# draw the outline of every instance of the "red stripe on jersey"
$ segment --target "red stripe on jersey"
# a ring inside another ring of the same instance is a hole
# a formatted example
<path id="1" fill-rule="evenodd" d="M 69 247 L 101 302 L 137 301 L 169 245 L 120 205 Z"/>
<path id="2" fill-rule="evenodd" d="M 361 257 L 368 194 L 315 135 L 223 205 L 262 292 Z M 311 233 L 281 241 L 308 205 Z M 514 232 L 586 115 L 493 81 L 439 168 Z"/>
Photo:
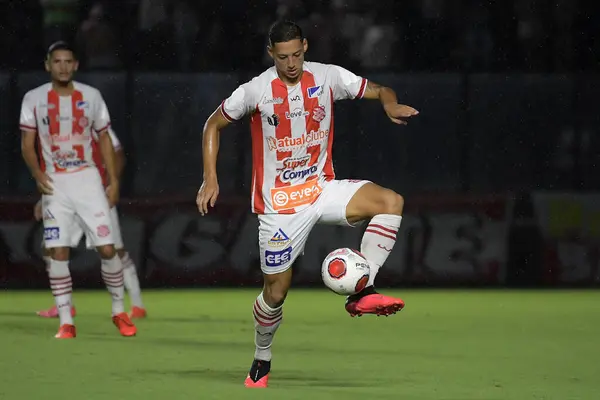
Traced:
<path id="1" fill-rule="evenodd" d="M 326 180 L 329 181 L 335 179 L 335 174 L 333 166 L 332 157 L 332 152 L 334 132 L 334 100 L 333 91 L 334 90 L 330 89 L 330 101 L 331 107 L 329 111 L 330 113 L 330 122 L 329 133 L 328 138 L 326 159 L 323 171 Z"/>
<path id="2" fill-rule="evenodd" d="M 273 98 L 280 98 L 284 101 L 280 104 L 274 104 L 274 112 L 277 116 L 279 122 L 275 128 L 276 134 L 276 141 L 284 140 L 292 137 L 291 120 L 285 117 L 287 112 L 288 114 L 290 110 L 289 106 L 288 91 L 287 85 L 279 79 L 274 79 L 271 84 L 272 88 L 272 94 Z M 293 156 L 291 151 L 285 151 L 285 152 L 276 150 L 277 162 Z M 275 187 L 289 186 L 290 182 L 282 182 L 279 175 L 275 178 Z"/>
<path id="3" fill-rule="evenodd" d="M 59 119 L 60 105 L 60 100 L 58 94 L 53 90 L 48 91 L 47 105 L 47 109 L 49 128 L 49 133 L 51 136 L 60 135 L 60 123 Z"/>
<path id="4" fill-rule="evenodd" d="M 252 173 L 252 193 L 253 191 L 252 208 L 253 212 L 259 214 L 264 214 L 265 208 L 265 204 L 263 196 L 264 170 L 264 142 L 262 122 L 262 117 L 257 105 L 256 111 L 252 114 L 250 123 L 252 143 L 252 158 L 253 162 Z"/>
<path id="5" fill-rule="evenodd" d="M 37 153 L 40 167 L 42 172 L 46 172 L 46 163 L 45 163 L 43 158 L 42 147 L 39 135 L 39 131 L 36 137 L 37 149 Z M 35 107 L 33 111 L 34 113 L 34 119 L 37 123 L 37 107 Z"/>
<path id="6" fill-rule="evenodd" d="M 83 96 L 82 92 L 76 90 L 71 94 L 72 112 L 72 135 L 82 135 L 85 129 L 89 123 L 85 119 L 84 112 L 82 106 L 78 107 L 78 103 L 83 101 Z M 86 125 L 82 126 L 83 122 Z"/>
<path id="7" fill-rule="evenodd" d="M 91 142 L 92 159 L 97 168 L 102 180 L 103 185 L 106 186 L 108 185 L 108 177 L 106 171 L 105 165 L 100 150 L 99 141 L 92 139 Z M 107 134 L 109 133 L 104 133 Z"/>
<path id="8" fill-rule="evenodd" d="M 308 93 L 308 89 L 316 86 L 314 75 L 308 71 L 304 71 L 301 82 L 302 93 L 304 101 L 304 110 L 309 113 L 306 117 L 306 132 L 307 134 L 313 131 L 320 131 L 320 123 L 313 118 L 315 109 L 320 106 L 318 97 L 309 98 Z M 315 165 L 318 161 L 321 150 L 321 144 L 307 147 L 307 152 L 311 157 L 310 162 L 310 166 Z"/>

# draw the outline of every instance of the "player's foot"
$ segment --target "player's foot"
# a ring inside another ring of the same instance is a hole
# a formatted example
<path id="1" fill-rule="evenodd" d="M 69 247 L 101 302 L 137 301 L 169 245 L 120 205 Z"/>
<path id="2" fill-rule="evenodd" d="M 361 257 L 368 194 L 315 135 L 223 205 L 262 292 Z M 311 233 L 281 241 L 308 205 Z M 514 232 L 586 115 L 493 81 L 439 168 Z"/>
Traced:
<path id="1" fill-rule="evenodd" d="M 113 322 L 120 332 L 122 336 L 130 337 L 136 335 L 137 329 L 131 320 L 127 313 L 123 312 L 112 317 Z"/>
<path id="2" fill-rule="evenodd" d="M 64 324 L 59 327 L 59 331 L 58 332 L 55 336 L 55 338 L 62 339 L 68 339 L 75 338 L 76 336 L 76 330 L 74 325 L 70 324 Z"/>
<path id="3" fill-rule="evenodd" d="M 375 314 L 379 316 L 386 316 L 394 314 L 404 308 L 404 304 L 403 300 L 383 295 L 376 292 L 373 286 L 369 286 L 359 293 L 348 297 L 345 306 L 346 311 L 353 317 L 365 314 Z"/>
<path id="4" fill-rule="evenodd" d="M 271 362 L 269 361 L 257 360 L 255 359 L 252 365 L 249 373 L 246 379 L 245 378 L 244 386 L 250 388 L 267 388 Z"/>
<path id="5" fill-rule="evenodd" d="M 135 319 L 146 318 L 147 316 L 147 314 L 146 309 L 140 307 L 134 306 L 133 306 L 129 314 L 129 315 L 131 319 Z"/>
<path id="6" fill-rule="evenodd" d="M 39 316 L 45 318 L 58 318 L 59 314 L 56 305 L 55 305 L 50 308 L 50 309 L 38 311 L 35 313 Z M 72 306 L 71 309 L 71 316 L 74 317 L 76 316 L 76 310 L 74 306 Z"/>

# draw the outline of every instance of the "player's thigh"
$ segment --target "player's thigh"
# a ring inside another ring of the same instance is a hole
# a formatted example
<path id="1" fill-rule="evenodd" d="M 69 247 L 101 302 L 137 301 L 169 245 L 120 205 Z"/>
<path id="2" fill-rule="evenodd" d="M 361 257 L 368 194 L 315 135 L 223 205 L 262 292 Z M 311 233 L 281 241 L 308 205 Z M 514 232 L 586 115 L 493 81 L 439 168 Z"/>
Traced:
<path id="1" fill-rule="evenodd" d="M 123 241 L 118 213 L 117 209 L 118 208 L 114 207 L 110 209 L 110 215 L 112 234 L 112 238 L 114 243 L 115 249 L 119 250 L 124 249 L 124 245 Z M 93 238 L 86 234 L 86 248 L 91 249 L 96 247 L 93 242 Z"/>
<path id="2" fill-rule="evenodd" d="M 73 202 L 75 203 L 76 211 L 83 222 L 87 238 L 95 248 L 102 246 L 114 244 L 113 230 L 108 201 L 99 175 L 97 171 L 90 168 L 86 182 L 77 194 L 72 195 Z"/>
<path id="3" fill-rule="evenodd" d="M 351 223 L 355 223 L 363 220 L 368 219 L 380 214 L 386 214 L 401 215 L 403 211 L 404 203 L 403 197 L 394 191 L 369 182 L 356 191 L 348 203 L 346 209 L 346 219 Z"/>
<path id="4" fill-rule="evenodd" d="M 289 270 L 296 259 L 303 253 L 306 242 L 311 231 L 318 218 L 318 211 L 313 207 L 309 207 L 296 214 L 281 214 L 259 215 L 259 241 L 261 268 L 267 282 L 272 279 L 278 279 L 275 275 L 283 273 Z M 274 277 L 269 278 L 270 274 Z"/>
<path id="5" fill-rule="evenodd" d="M 348 208 L 351 202 L 362 189 L 373 184 L 369 181 L 365 180 L 335 180 L 327 183 L 317 204 L 321 212 L 319 223 L 346 226 L 352 226 L 360 220 L 348 219 Z"/>
<path id="6" fill-rule="evenodd" d="M 61 191 L 55 190 L 54 195 L 42 195 L 42 209 L 44 232 L 43 245 L 46 249 L 57 248 L 70 247 L 71 243 L 71 232 L 73 228 L 73 224 L 75 217 L 75 209 L 69 198 Z"/>
<path id="7" fill-rule="evenodd" d="M 78 247 L 79 244 L 85 233 L 84 223 L 80 217 L 76 214 L 73 219 L 73 221 L 70 232 L 71 236 L 71 242 L 70 247 L 74 248 Z"/>

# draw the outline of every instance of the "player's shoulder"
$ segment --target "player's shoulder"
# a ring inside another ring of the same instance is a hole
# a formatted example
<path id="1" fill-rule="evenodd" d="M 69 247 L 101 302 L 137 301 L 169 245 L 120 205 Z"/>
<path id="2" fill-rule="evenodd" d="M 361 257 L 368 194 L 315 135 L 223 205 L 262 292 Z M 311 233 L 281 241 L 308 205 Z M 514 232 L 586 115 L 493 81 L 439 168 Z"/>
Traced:
<path id="1" fill-rule="evenodd" d="M 260 74 L 255 76 L 244 84 L 242 86 L 249 90 L 253 92 L 259 93 L 266 89 L 271 87 L 271 83 L 278 77 L 274 66 L 264 71 Z"/>
<path id="2" fill-rule="evenodd" d="M 340 68 L 338 65 L 315 62 L 308 62 L 308 61 L 304 63 L 304 70 L 309 72 L 315 75 L 322 75 L 327 76 L 333 72 L 335 73 Z"/>
<path id="3" fill-rule="evenodd" d="M 51 83 L 46 83 L 28 91 L 24 96 L 24 98 L 32 100 L 36 100 L 44 98 L 47 98 L 47 95 L 49 91 L 50 91 L 52 87 Z"/>
<path id="4" fill-rule="evenodd" d="M 77 81 L 73 81 L 73 85 L 74 89 L 80 92 L 85 96 L 100 96 L 100 91 L 96 88 L 90 85 Z"/>

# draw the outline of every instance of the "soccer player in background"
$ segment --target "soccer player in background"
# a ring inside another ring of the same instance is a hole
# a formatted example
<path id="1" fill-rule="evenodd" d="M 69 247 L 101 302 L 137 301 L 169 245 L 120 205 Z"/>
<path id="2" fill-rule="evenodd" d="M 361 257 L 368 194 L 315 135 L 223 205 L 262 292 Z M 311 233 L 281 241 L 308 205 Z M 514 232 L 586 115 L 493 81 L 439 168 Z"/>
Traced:
<path id="1" fill-rule="evenodd" d="M 339 66 L 304 61 L 308 45 L 299 26 L 289 21 L 277 22 L 270 28 L 268 51 L 275 65 L 236 89 L 207 120 L 203 133 L 203 150 L 204 180 L 196 198 L 199 211 L 204 216 L 215 203 L 219 193 L 216 165 L 221 129 L 246 115 L 250 115 L 253 163 L 251 194 L 252 211 L 258 215 L 260 257 L 265 286 L 253 305 L 256 347 L 253 362 L 245 382 L 246 387 L 267 387 L 271 363 L 271 344 L 283 317 L 283 305 L 291 283 L 293 262 L 302 253 L 310 231 L 316 223 L 354 226 L 360 221 L 371 219 L 362 239 L 360 251 L 370 263 L 371 276 L 366 288 L 361 292 L 346 299 L 345 309 L 353 316 L 365 314 L 391 315 L 404 307 L 404 301 L 379 294 L 374 287 L 375 276 L 393 248 L 401 221 L 404 201 L 398 193 L 364 180 L 335 180 L 332 158 L 334 101 L 346 99 L 371 99 L 380 101 L 388 118 L 396 124 L 406 124 L 406 119 L 419 113 L 411 107 L 399 104 L 394 91 L 358 76 Z"/>
<path id="2" fill-rule="evenodd" d="M 101 258 L 101 275 L 112 298 L 112 321 L 124 337 L 136 335 L 136 328 L 124 308 L 123 266 L 115 250 L 110 208 L 117 203 L 119 195 L 119 185 L 113 146 L 108 131 L 110 120 L 108 109 L 99 91 L 92 87 L 72 80 L 78 66 L 73 49 L 66 42 L 56 42 L 48 48 L 45 64 L 46 71 L 50 74 L 51 81 L 26 93 L 22 103 L 20 121 L 22 155 L 42 195 L 42 211 L 44 230 L 44 247 L 50 250 L 48 274 L 51 288 L 58 310 L 60 322 L 57 338 L 75 338 L 76 332 L 71 313 L 72 283 L 69 268 L 69 251 L 73 238 L 73 229 L 76 225 L 76 218 L 81 218 L 88 236 Z M 110 182 L 106 193 L 97 167 L 103 160 Z"/>
<path id="3" fill-rule="evenodd" d="M 121 231 L 117 208 L 115 206 L 111 208 L 110 215 L 113 228 L 115 247 L 123 265 L 124 286 L 130 298 L 131 306 L 131 310 L 129 314 L 131 318 L 145 318 L 147 313 L 142 301 L 140 285 L 135 265 L 124 246 Z M 109 128 L 108 132 L 111 136 L 111 140 L 115 153 L 115 159 L 117 172 L 117 176 L 120 182 L 126 161 L 124 150 L 119 139 L 113 129 Z M 71 247 L 77 247 L 84 234 L 84 226 L 82 221 L 78 217 L 73 230 Z M 37 315 L 46 318 L 58 318 L 58 310 L 55 304 L 47 310 L 38 311 Z M 34 217 L 38 222 L 42 219 L 41 200 L 36 203 L 34 210 Z M 103 179 L 103 182 L 106 186 L 108 177 L 104 164 L 100 161 L 97 166 Z M 43 257 L 48 269 L 49 268 L 50 256 L 50 251 L 43 247 Z M 76 314 L 76 310 L 73 303 L 70 311 L 73 318 Z M 85 244 L 89 248 L 94 248 L 88 237 Z"/>

